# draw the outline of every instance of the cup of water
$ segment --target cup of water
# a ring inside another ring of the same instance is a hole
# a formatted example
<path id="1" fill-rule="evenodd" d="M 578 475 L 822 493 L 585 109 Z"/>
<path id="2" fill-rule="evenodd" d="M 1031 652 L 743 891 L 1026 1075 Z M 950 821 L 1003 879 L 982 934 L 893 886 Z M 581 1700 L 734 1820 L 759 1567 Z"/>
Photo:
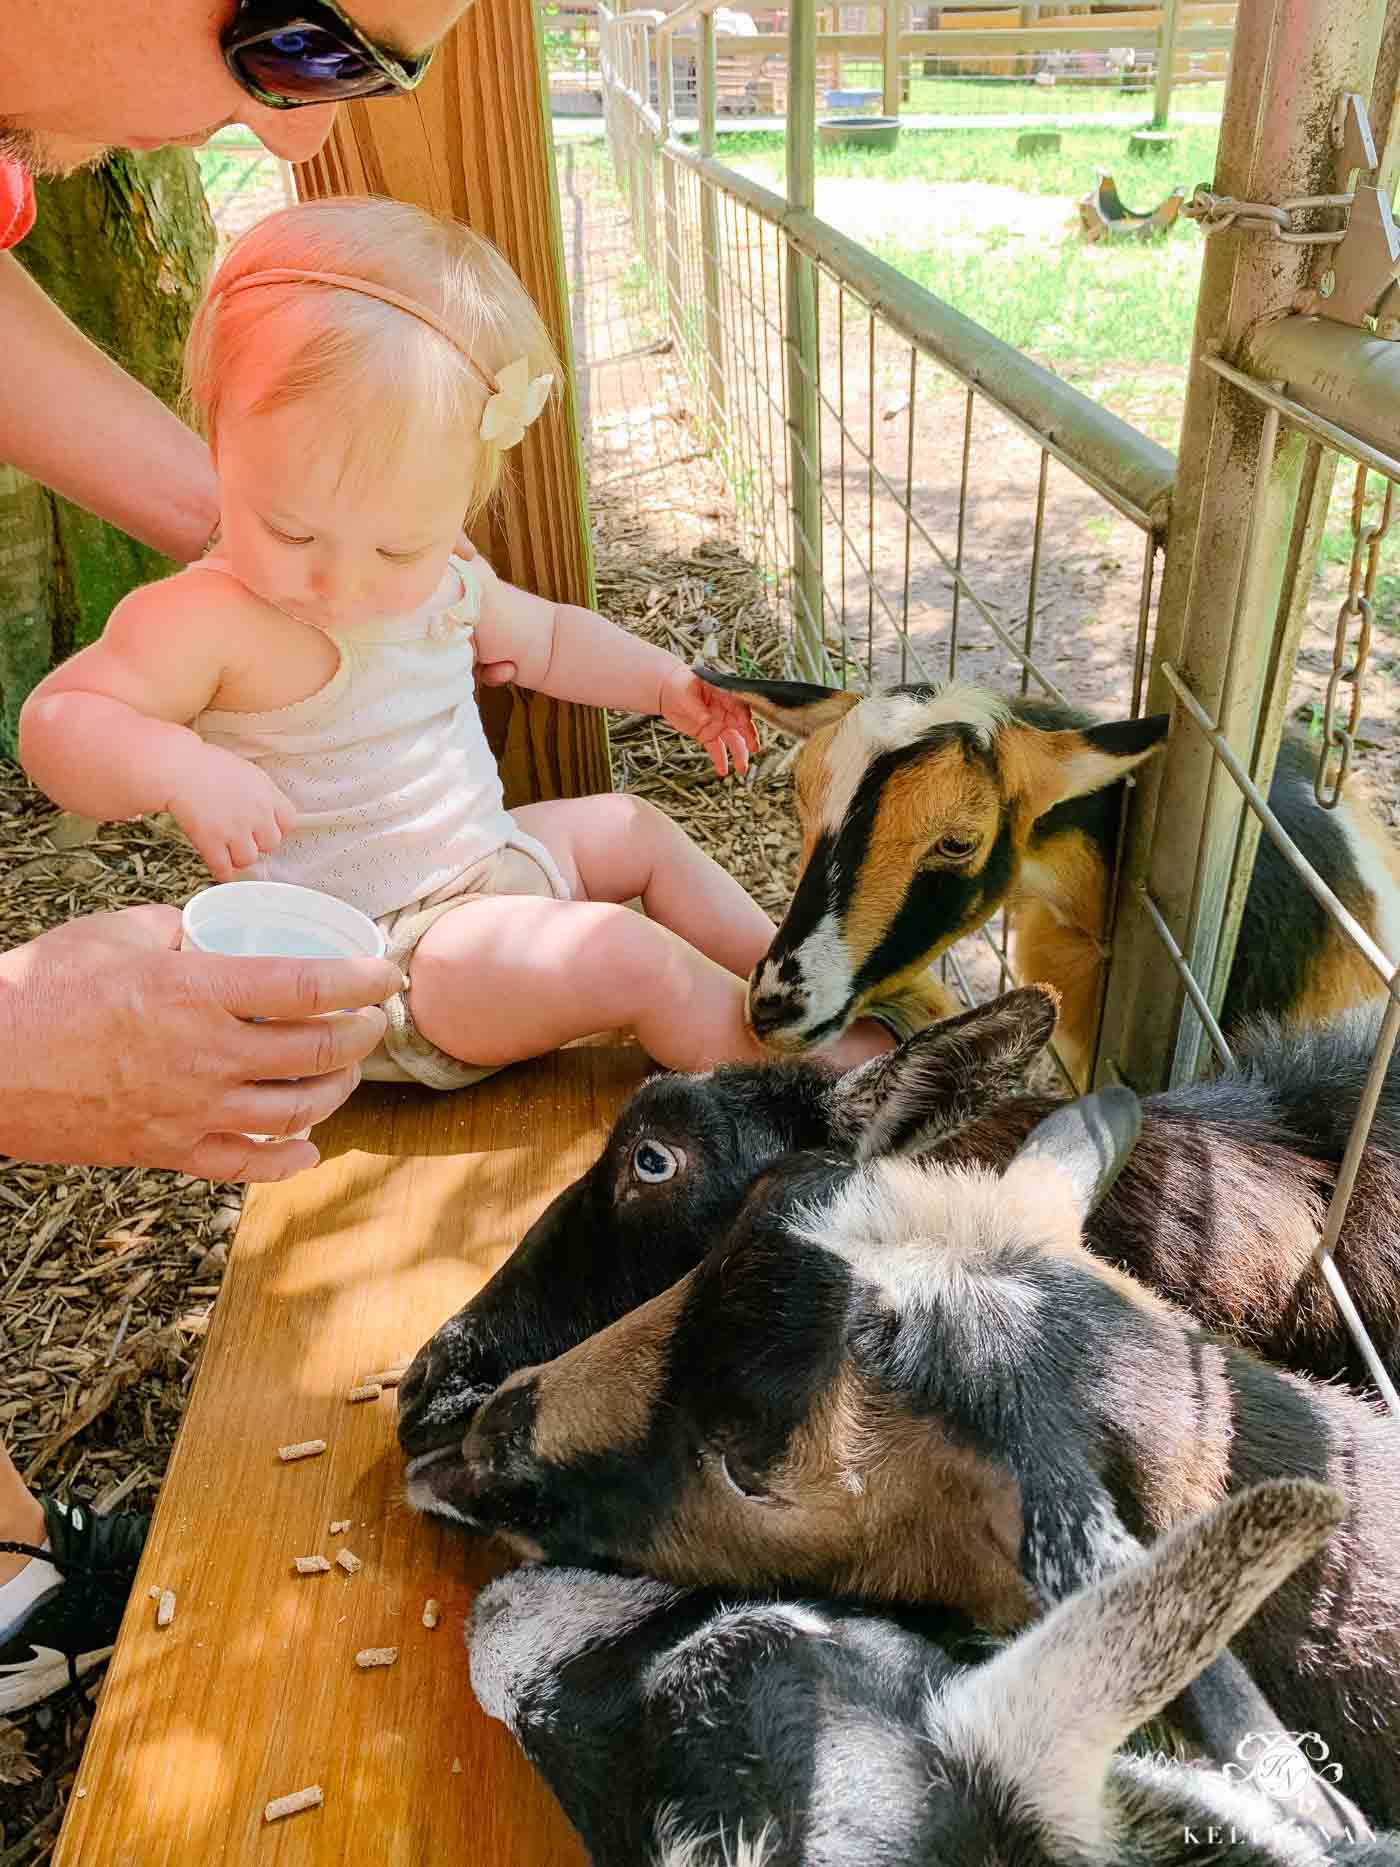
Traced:
<path id="1" fill-rule="evenodd" d="M 292 884 L 251 881 L 212 885 L 194 896 L 182 910 L 182 948 L 223 955 L 325 959 L 382 958 L 387 950 L 384 935 L 374 922 L 354 907 L 319 891 Z M 263 1141 L 284 1138 L 256 1134 L 250 1138 Z M 310 1130 L 286 1138 L 305 1139 Z"/>

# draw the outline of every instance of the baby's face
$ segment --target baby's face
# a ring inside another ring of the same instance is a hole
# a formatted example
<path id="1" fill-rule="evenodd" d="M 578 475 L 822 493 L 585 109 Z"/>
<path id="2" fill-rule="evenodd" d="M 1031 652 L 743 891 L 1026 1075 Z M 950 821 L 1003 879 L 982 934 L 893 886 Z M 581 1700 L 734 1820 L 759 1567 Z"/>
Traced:
<path id="1" fill-rule="evenodd" d="M 472 494 L 475 443 L 458 433 L 446 439 L 428 430 L 393 457 L 345 472 L 344 414 L 320 401 L 309 401 L 257 417 L 232 413 L 221 420 L 216 439 L 222 530 L 219 552 L 249 587 L 299 622 L 331 632 L 375 618 L 408 614 L 431 598 L 442 577 Z"/>

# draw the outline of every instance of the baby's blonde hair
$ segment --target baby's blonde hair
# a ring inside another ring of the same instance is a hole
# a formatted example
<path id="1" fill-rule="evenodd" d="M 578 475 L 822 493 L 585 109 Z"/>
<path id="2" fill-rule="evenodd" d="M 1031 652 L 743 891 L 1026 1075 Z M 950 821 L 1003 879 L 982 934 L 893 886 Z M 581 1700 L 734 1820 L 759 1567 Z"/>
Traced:
<path id="1" fill-rule="evenodd" d="M 488 390 L 452 342 L 409 312 L 365 294 L 313 281 L 269 283 L 235 292 L 229 289 L 250 274 L 287 268 L 348 275 L 409 297 L 442 322 L 487 377 L 524 356 L 532 379 L 550 373 L 558 383 L 561 369 L 539 314 L 514 272 L 490 242 L 466 228 L 403 203 L 378 198 L 338 198 L 299 204 L 269 216 L 238 239 L 210 279 L 186 341 L 185 378 L 188 401 L 205 435 L 216 445 L 220 415 L 235 401 L 243 415 L 268 413 L 329 390 L 350 418 L 346 471 L 371 470 L 423 438 L 426 425 L 436 437 L 458 428 L 475 458 L 471 511 L 478 511 L 498 489 L 504 462 L 503 449 L 478 434 Z"/>

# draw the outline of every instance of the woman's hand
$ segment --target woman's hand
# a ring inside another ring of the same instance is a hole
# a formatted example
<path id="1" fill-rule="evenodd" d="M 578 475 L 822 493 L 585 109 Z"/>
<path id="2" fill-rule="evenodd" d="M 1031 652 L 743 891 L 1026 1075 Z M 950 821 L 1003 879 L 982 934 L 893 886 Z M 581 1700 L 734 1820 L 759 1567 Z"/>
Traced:
<path id="1" fill-rule="evenodd" d="M 357 1085 L 359 1063 L 384 1035 L 383 1001 L 402 985 L 400 970 L 388 961 L 230 957 L 180 950 L 181 915 L 173 906 L 148 906 L 74 920 L 0 956 L 0 1154 L 35 1162 L 153 1166 L 219 1180 L 280 1180 L 315 1164 L 318 1150 L 307 1140 L 251 1141 L 249 1133 L 291 1137 L 330 1114 Z"/>

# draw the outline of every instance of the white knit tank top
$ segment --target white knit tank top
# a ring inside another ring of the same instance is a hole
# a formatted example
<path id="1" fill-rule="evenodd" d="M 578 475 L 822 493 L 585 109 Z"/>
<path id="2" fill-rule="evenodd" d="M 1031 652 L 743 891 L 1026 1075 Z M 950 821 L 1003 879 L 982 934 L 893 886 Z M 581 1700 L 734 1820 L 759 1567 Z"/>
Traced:
<path id="1" fill-rule="evenodd" d="M 502 786 L 481 723 L 474 692 L 474 624 L 480 612 L 480 587 L 470 561 L 453 557 L 434 597 L 412 614 L 358 624 L 329 636 L 341 654 L 337 671 L 314 695 L 282 708 L 253 712 L 208 709 L 191 723 L 202 739 L 257 764 L 293 803 L 297 823 L 274 854 L 261 858 L 247 879 L 288 882 L 323 890 L 376 917 L 401 909 L 448 885 L 470 866 L 507 844 L 526 850 L 539 861 L 562 899 L 568 892 L 548 851 L 518 827 L 503 805 Z M 231 572 L 228 561 L 210 556 L 190 568 Z"/>

